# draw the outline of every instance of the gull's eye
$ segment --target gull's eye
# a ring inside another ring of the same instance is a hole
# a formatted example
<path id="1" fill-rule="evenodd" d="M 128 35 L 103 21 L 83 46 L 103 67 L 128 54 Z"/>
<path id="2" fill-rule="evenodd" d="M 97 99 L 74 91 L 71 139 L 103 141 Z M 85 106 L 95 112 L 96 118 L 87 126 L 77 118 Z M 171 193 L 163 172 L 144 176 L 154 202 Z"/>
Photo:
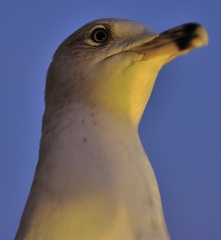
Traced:
<path id="1" fill-rule="evenodd" d="M 106 30 L 102 28 L 97 28 L 99 29 L 96 29 L 92 32 L 91 37 L 92 40 L 97 43 L 101 43 L 105 41 L 107 38 L 107 34 Z"/>

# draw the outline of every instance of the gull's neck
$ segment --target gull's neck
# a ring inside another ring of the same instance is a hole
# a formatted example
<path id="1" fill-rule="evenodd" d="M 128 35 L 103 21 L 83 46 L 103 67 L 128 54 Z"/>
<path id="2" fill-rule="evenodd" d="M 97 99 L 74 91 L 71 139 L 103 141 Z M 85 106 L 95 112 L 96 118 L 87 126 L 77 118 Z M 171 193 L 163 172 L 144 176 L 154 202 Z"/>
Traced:
<path id="1" fill-rule="evenodd" d="M 54 239 L 59 239 L 59 236 L 66 236 L 66 240 L 73 239 L 85 240 L 90 239 L 120 239 L 134 240 L 141 235 L 140 239 L 168 239 L 167 230 L 165 225 L 157 183 L 151 166 L 145 154 L 137 132 L 137 126 L 122 116 L 113 114 L 101 109 L 88 107 L 80 105 L 69 105 L 60 112 L 53 109 L 46 109 L 44 116 L 39 160 L 32 187 L 21 224 L 28 222 L 29 224 L 19 228 L 25 230 L 25 238 L 16 238 L 20 239 Z"/>

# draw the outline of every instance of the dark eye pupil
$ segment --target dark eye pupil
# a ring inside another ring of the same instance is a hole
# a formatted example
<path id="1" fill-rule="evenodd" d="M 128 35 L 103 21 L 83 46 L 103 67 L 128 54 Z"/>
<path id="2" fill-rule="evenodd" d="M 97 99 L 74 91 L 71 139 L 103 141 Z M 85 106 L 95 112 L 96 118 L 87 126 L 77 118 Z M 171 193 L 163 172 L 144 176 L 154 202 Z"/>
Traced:
<path id="1" fill-rule="evenodd" d="M 98 43 L 104 42 L 107 37 L 107 34 L 105 30 L 103 29 L 98 29 L 94 31 L 93 32 L 91 36 L 92 40 Z"/>
<path id="2" fill-rule="evenodd" d="M 96 39 L 100 41 L 104 40 L 106 36 L 104 32 L 102 31 L 98 31 L 96 34 Z"/>

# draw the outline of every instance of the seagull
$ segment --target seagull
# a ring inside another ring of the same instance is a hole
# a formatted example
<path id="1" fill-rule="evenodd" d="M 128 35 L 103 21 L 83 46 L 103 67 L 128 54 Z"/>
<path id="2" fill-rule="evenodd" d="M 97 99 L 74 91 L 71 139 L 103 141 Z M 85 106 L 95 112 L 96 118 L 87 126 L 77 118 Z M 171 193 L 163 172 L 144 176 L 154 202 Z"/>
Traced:
<path id="1" fill-rule="evenodd" d="M 164 217 L 159 190 L 155 175 L 150 162 L 144 150 L 138 134 L 138 126 L 142 115 L 149 98 L 158 73 L 161 67 L 176 57 L 208 43 L 208 36 L 206 30 L 200 25 L 196 23 L 188 23 L 157 34 L 148 27 L 138 22 L 124 19 L 100 19 L 88 23 L 69 36 L 58 48 L 48 69 L 45 92 L 45 110 L 42 122 L 42 134 L 40 143 L 39 158 L 31 188 L 15 239 L 20 240 L 152 240 L 170 240 Z"/>

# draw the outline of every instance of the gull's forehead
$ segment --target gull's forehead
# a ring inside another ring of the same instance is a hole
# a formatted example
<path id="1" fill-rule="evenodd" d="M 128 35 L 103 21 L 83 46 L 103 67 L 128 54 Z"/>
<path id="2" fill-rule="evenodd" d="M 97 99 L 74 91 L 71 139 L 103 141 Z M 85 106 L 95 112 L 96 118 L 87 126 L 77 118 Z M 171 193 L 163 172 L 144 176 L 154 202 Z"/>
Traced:
<path id="1" fill-rule="evenodd" d="M 89 23 L 88 23 L 79 29 L 78 31 L 89 31 L 95 27 L 101 25 L 107 26 L 113 34 L 117 35 L 118 36 L 125 37 L 134 36 L 134 34 L 140 34 L 150 32 L 150 34 L 153 33 L 149 27 L 143 24 L 136 21 L 124 19 L 119 19 L 112 18 L 108 19 L 101 19 L 95 20 Z"/>
<path id="2" fill-rule="evenodd" d="M 86 24 L 77 30 L 66 39 L 66 40 L 70 40 L 76 42 L 80 41 L 84 39 L 90 38 L 91 32 L 96 28 L 103 26 L 110 31 L 111 36 L 112 34 L 113 39 L 120 40 L 127 40 L 129 41 L 133 39 L 138 39 L 143 36 L 147 37 L 150 36 L 150 37 L 156 35 L 149 27 L 143 24 L 136 21 L 124 19 L 108 18 L 103 18 L 105 19 L 100 19 L 92 21 Z"/>
<path id="3" fill-rule="evenodd" d="M 124 19 L 108 18 L 101 19 L 95 20 L 86 24 L 80 28 L 72 34 L 66 39 L 64 41 L 59 47 L 56 52 L 57 53 L 73 50 L 74 49 L 75 54 L 80 50 L 86 49 L 93 52 L 97 50 L 97 48 L 86 43 L 91 40 L 91 35 L 94 29 L 104 27 L 108 32 L 109 36 L 109 40 L 99 48 L 99 51 L 102 51 L 102 49 L 109 50 L 107 49 L 111 47 L 115 49 L 116 45 L 121 48 L 125 46 L 133 44 L 138 42 L 142 43 L 143 41 L 147 41 L 147 39 L 151 39 L 152 37 L 158 35 L 152 31 L 149 27 L 143 24 L 136 21 Z"/>

